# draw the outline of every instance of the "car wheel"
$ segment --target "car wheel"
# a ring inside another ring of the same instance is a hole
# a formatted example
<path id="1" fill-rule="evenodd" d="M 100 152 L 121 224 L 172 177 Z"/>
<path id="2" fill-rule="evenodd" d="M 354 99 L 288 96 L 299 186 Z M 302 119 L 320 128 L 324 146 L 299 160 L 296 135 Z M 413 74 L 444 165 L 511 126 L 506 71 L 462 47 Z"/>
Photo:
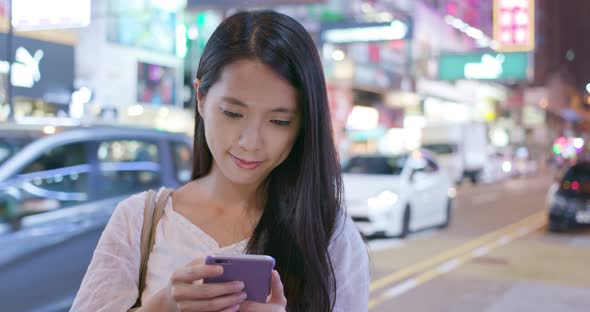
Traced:
<path id="1" fill-rule="evenodd" d="M 451 219 L 452 211 L 451 212 L 453 203 L 451 199 L 449 198 L 447 201 L 447 203 L 445 213 L 445 219 L 439 226 L 439 228 L 443 229 L 448 227 L 450 223 Z"/>
<path id="2" fill-rule="evenodd" d="M 471 173 L 469 177 L 472 184 L 475 185 L 479 184 L 480 180 L 479 175 L 478 173 Z"/>
<path id="3" fill-rule="evenodd" d="M 410 232 L 411 211 L 411 209 L 409 205 L 407 205 L 405 209 L 403 214 L 402 225 L 402 230 L 400 236 L 401 238 L 405 238 Z"/>

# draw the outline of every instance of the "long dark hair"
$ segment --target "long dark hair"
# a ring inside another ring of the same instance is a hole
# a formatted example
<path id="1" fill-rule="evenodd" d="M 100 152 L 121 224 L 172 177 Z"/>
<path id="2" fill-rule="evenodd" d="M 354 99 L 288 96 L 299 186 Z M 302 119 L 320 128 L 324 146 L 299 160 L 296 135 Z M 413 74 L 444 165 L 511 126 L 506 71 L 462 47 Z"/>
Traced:
<path id="1" fill-rule="evenodd" d="M 337 220 L 342 212 L 341 207 L 342 183 L 340 173 L 340 166 L 333 139 L 325 82 L 321 63 L 317 49 L 311 37 L 299 23 L 286 15 L 271 11 L 237 12 L 222 22 L 212 35 L 205 47 L 198 68 L 197 77 L 200 81 L 199 94 L 206 95 L 210 87 L 219 79 L 224 66 L 237 61 L 247 59 L 261 61 L 293 86 L 298 92 L 298 103 L 302 118 L 301 127 L 291 152 L 285 161 L 272 171 L 266 182 L 267 198 L 263 213 L 248 243 L 247 252 L 253 254 L 267 254 L 276 258 L 277 268 L 283 281 L 290 311 L 332 311 L 335 302 L 336 284 L 332 263 L 328 253 L 328 247 L 335 230 Z M 196 109 L 195 120 L 194 157 L 193 180 L 207 175 L 211 169 L 212 155 L 206 143 L 203 120 Z"/>

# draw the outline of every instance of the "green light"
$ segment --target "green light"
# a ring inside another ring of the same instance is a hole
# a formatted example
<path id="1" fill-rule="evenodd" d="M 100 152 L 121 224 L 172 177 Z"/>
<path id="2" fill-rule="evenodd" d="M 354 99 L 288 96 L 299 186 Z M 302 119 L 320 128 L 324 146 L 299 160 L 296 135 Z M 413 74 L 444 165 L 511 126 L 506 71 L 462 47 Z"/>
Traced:
<path id="1" fill-rule="evenodd" d="M 202 12 L 197 14 L 196 19 L 196 24 L 199 31 L 199 48 L 201 51 L 203 50 L 208 39 L 209 38 L 204 38 L 205 32 L 206 22 L 207 16 L 207 12 Z"/>
<path id="2" fill-rule="evenodd" d="M 439 56 L 439 79 L 452 81 L 466 79 L 481 80 L 520 81 L 528 79 L 529 54 L 525 52 L 499 53 L 488 53 L 474 52 L 472 53 L 444 53 Z"/>
<path id="3" fill-rule="evenodd" d="M 561 153 L 561 146 L 560 146 L 557 144 L 556 143 L 553 147 L 553 152 L 558 155 L 562 154 Z"/>

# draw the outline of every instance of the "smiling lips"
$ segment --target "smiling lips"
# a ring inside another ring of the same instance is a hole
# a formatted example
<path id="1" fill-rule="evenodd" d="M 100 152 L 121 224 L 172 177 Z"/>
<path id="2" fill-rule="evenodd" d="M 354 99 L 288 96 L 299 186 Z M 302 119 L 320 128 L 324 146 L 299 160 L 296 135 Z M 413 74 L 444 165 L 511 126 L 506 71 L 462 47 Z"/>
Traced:
<path id="1" fill-rule="evenodd" d="M 237 166 L 243 169 L 251 170 L 255 169 L 260 166 L 260 164 L 263 162 L 259 161 L 247 161 L 234 156 L 230 154 L 230 155 L 232 158 L 232 159 Z"/>

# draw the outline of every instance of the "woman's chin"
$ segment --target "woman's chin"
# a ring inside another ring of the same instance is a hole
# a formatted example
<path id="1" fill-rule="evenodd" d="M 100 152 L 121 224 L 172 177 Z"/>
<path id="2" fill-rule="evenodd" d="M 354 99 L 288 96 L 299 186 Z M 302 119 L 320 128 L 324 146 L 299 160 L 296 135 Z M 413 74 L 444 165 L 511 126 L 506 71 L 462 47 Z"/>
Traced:
<path id="1" fill-rule="evenodd" d="M 260 183 L 262 179 L 261 178 L 262 175 L 258 172 L 245 171 L 240 169 L 232 168 L 234 170 L 230 170 L 226 176 L 226 177 L 231 183 L 241 185 L 254 185 Z"/>

